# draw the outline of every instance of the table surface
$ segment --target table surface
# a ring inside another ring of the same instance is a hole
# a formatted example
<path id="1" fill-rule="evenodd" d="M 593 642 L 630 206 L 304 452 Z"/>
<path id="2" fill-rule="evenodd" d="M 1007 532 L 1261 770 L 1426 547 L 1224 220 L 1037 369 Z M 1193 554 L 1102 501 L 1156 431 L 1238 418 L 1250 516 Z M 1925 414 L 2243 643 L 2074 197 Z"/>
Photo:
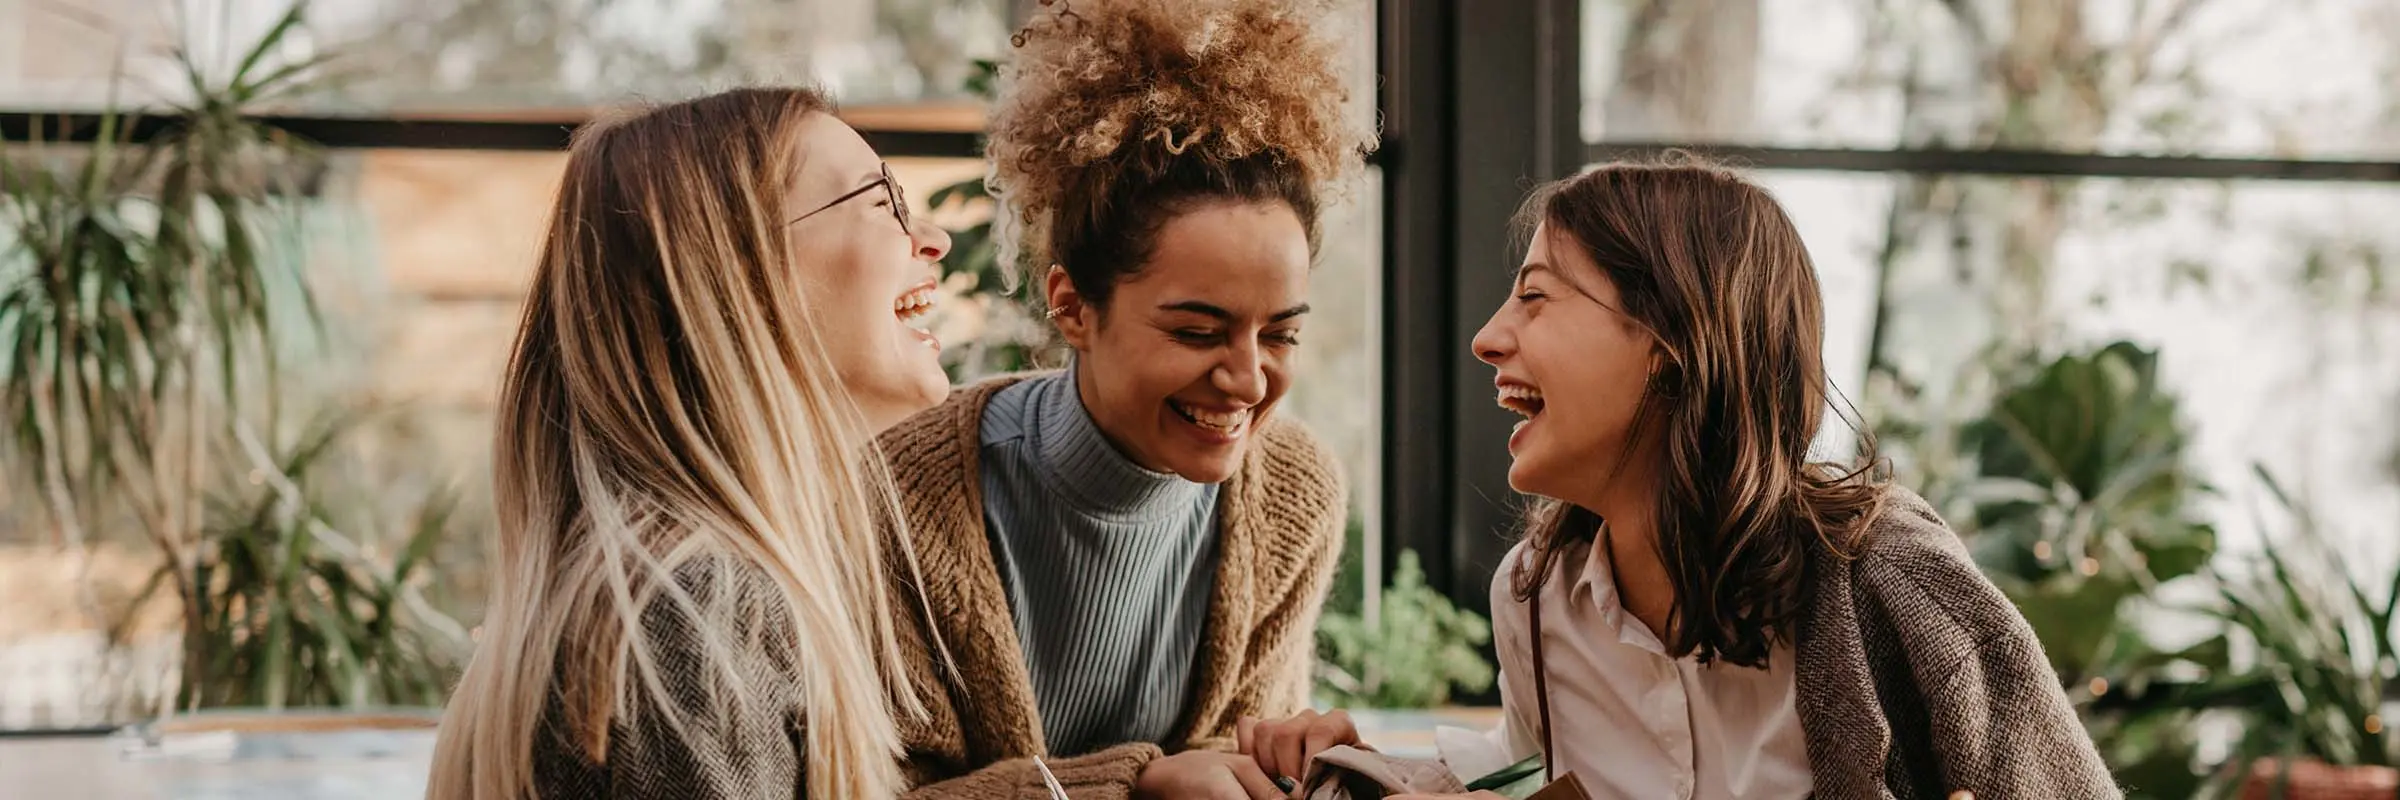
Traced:
<path id="1" fill-rule="evenodd" d="M 318 731 L 313 733 L 176 737 L 163 754 L 134 735 L 0 738 L 0 797 L 153 800 L 415 800 L 423 797 L 434 737 L 433 730 Z M 1439 725 L 1488 730 L 1498 719 L 1497 708 L 1448 708 L 1423 710 L 1353 712 L 1367 741 L 1390 754 L 1421 757 L 1433 756 L 1433 729 Z"/>

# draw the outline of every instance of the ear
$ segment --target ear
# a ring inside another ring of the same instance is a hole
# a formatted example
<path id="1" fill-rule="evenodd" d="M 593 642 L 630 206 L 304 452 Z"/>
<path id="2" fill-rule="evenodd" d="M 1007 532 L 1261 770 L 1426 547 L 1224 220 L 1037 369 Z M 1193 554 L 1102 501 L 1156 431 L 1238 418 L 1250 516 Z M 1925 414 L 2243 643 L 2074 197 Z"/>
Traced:
<path id="1" fill-rule="evenodd" d="M 1078 351 L 1086 350 L 1089 339 L 1096 324 L 1096 316 L 1075 288 L 1071 279 L 1062 267 L 1053 264 L 1045 275 L 1045 297 L 1050 321 L 1057 328 L 1068 345 Z"/>

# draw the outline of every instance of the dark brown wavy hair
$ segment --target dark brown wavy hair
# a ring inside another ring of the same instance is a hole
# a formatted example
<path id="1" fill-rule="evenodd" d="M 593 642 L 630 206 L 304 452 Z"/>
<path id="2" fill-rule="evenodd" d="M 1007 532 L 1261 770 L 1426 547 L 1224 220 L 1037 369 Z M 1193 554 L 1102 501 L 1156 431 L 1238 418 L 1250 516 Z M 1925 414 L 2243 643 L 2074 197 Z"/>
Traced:
<path id="1" fill-rule="evenodd" d="M 1815 269 L 1796 229 L 1769 193 L 1733 172 L 1683 153 L 1656 162 L 1607 164 L 1537 190 L 1518 215 L 1522 231 L 1543 223 L 1552 245 L 1581 248 L 1620 292 L 1622 310 L 1652 331 L 1666 356 L 1636 408 L 1627 454 L 1655 454 L 1660 483 L 1654 541 L 1674 585 L 1671 631 L 1664 637 L 1671 655 L 1762 667 L 1776 642 L 1789 642 L 1805 602 L 1811 560 L 1852 554 L 1883 500 L 1883 479 L 1871 436 L 1859 433 L 1860 455 L 1853 466 L 1809 461 L 1809 451 L 1824 416 L 1830 385 L 1822 359 L 1824 308 Z M 1594 511 L 1542 499 L 1527 513 L 1528 562 L 1516 564 L 1511 587 L 1521 601 L 1540 588 L 1563 544 L 1594 541 L 1603 523 Z M 1614 471 L 1623 463 L 1591 466 Z"/>

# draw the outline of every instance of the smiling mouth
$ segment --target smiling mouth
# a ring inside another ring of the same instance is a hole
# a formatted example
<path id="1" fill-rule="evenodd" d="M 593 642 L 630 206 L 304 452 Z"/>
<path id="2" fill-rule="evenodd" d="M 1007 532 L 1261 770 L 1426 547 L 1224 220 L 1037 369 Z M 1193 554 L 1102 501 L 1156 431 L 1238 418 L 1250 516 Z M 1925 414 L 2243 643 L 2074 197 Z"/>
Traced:
<path id="1" fill-rule="evenodd" d="M 1210 411 L 1191 407 L 1170 398 L 1167 402 L 1168 407 L 1184 420 L 1205 430 L 1227 436 L 1239 436 L 1254 418 L 1254 409 L 1246 408 L 1229 412 Z"/>
<path id="2" fill-rule="evenodd" d="M 929 330 L 931 319 L 930 314 L 937 304 L 936 284 L 928 281 L 902 294 L 894 301 L 893 310 L 898 321 L 918 334 L 929 348 L 939 350 L 939 342 Z"/>
<path id="3" fill-rule="evenodd" d="M 1530 420 L 1538 416 L 1546 405 L 1542 393 L 1537 389 L 1517 384 L 1509 384 L 1498 387 L 1496 401 L 1502 407 L 1519 414 Z"/>

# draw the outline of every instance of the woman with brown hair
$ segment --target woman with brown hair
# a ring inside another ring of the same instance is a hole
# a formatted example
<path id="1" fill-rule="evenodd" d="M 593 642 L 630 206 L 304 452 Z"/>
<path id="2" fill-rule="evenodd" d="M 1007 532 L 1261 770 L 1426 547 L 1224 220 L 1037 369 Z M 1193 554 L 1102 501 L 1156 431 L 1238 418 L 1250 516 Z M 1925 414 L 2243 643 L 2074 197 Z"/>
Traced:
<path id="1" fill-rule="evenodd" d="M 1821 294 L 1810 258 L 1786 214 L 1763 189 L 1722 168 L 1678 162 L 1606 165 L 1543 189 L 1525 207 L 1533 236 L 1510 297 L 1472 341 L 1476 356 L 1495 367 L 1497 402 L 1524 417 L 1510 436 L 1511 487 L 1540 499 L 1491 590 L 1505 710 L 1498 761 L 1542 753 L 1554 774 L 1573 773 L 1594 798 L 1943 798 L 1966 792 L 1990 798 L 2099 798 L 2119 795 L 2025 620 L 1969 559 L 1960 540 L 1915 493 L 1877 478 L 1870 441 L 1858 467 L 1809 461 L 1828 403 Z M 1262 752 L 1282 752 L 1296 736 L 1355 739 L 1338 720 L 1295 719 L 1261 727 Z"/>
<path id="2" fill-rule="evenodd" d="M 1018 37 L 990 134 L 991 184 L 1002 204 L 1004 262 L 1034 273 L 1050 319 L 1073 355 L 1065 369 L 970 386 L 884 437 L 905 502 L 908 532 L 922 556 L 934 630 L 955 661 L 912 660 L 910 678 L 926 688 L 929 724 L 908 728 L 911 771 L 926 796 L 1013 797 L 1042 785 L 1038 756 L 1072 797 L 1282 797 L 1283 791 L 1233 746 L 1241 717 L 1292 714 L 1307 702 L 1316 613 L 1335 567 L 1346 511 L 1339 467 L 1302 427 L 1276 413 L 1297 365 L 1320 214 L 1328 195 L 1359 169 L 1372 130 L 1346 112 L 1341 47 L 1322 0 L 1064 0 L 1047 3 Z"/>
<path id="3" fill-rule="evenodd" d="M 900 672 L 894 612 L 919 606 L 891 600 L 878 524 L 894 515 L 890 481 L 873 452 L 873 434 L 938 401 L 948 386 L 930 335 L 920 330 L 948 235 L 909 215 L 903 193 L 873 149 L 811 90 L 748 87 L 591 123 L 576 132 L 499 397 L 494 474 L 499 556 L 477 650 L 441 722 L 428 795 L 436 800 L 632 798 L 891 797 L 901 790 L 899 718 L 922 714 Z"/>

